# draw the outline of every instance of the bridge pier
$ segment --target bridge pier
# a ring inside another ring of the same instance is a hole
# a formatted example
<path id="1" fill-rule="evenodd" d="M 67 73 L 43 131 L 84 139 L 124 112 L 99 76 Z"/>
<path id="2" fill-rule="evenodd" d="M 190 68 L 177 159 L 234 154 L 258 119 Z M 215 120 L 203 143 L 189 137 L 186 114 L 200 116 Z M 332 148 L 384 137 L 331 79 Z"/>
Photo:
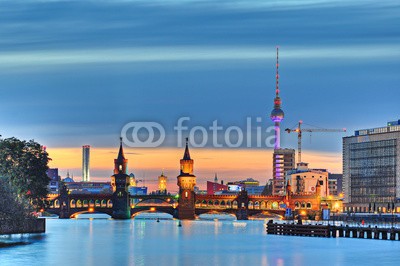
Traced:
<path id="1" fill-rule="evenodd" d="M 367 233 L 367 237 L 368 239 L 372 239 L 372 229 L 370 228 L 368 228 Z"/>
<path id="2" fill-rule="evenodd" d="M 377 228 L 376 228 L 373 230 L 374 234 L 374 239 L 380 239 L 380 230 L 379 232 Z"/>

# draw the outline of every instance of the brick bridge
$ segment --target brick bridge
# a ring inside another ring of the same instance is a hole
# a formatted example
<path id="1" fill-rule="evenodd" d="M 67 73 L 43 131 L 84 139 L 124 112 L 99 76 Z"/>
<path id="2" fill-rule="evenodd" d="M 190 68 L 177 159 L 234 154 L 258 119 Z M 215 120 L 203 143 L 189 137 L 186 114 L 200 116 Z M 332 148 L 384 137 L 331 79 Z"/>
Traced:
<path id="1" fill-rule="evenodd" d="M 261 213 L 277 214 L 283 216 L 285 212 L 286 207 L 296 210 L 309 212 L 319 210 L 320 206 L 320 198 L 314 195 L 269 196 L 253 195 L 247 195 L 246 190 L 236 195 L 195 195 L 195 214 L 198 215 L 206 213 L 227 213 L 235 215 L 239 221 Z M 87 213 L 104 213 L 112 216 L 113 210 L 112 194 L 70 194 L 66 193 L 51 197 L 49 206 L 46 211 L 53 214 L 59 215 L 60 218 L 73 218 L 80 214 Z M 178 212 L 179 206 L 178 199 L 178 195 L 129 195 L 130 209 L 130 215 L 133 219 L 138 213 L 145 212 L 161 212 L 171 214 L 174 218 L 178 218 Z"/>

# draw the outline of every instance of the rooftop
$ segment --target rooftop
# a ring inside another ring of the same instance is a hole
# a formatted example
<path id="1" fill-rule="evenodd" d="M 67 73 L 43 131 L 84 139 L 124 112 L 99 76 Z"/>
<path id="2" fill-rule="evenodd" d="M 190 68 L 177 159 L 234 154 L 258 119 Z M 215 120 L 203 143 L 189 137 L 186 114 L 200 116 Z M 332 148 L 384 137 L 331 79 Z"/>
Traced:
<path id="1" fill-rule="evenodd" d="M 360 136 L 367 135 L 384 133 L 395 132 L 400 131 L 400 119 L 396 121 L 394 121 L 388 122 L 387 125 L 388 126 L 369 129 L 356 130 L 355 132 L 355 136 Z"/>

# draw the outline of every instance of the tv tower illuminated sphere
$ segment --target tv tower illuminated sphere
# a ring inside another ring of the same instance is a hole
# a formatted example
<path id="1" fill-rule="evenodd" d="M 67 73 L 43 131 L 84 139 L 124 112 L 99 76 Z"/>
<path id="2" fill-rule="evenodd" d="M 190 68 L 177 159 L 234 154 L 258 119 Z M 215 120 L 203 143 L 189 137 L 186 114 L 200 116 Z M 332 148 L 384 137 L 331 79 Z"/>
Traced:
<path id="1" fill-rule="evenodd" d="M 284 113 L 282 109 L 280 107 L 281 101 L 278 95 L 274 100 L 275 103 L 274 108 L 271 112 L 271 113 L 270 117 L 273 122 L 281 122 L 284 118 Z"/>
<path id="2" fill-rule="evenodd" d="M 274 149 L 280 149 L 280 123 L 284 118 L 284 113 L 282 109 L 281 108 L 281 100 L 279 96 L 279 59 L 278 61 L 279 55 L 279 49 L 277 46 L 277 52 L 276 73 L 276 96 L 274 100 L 274 108 L 271 113 L 270 117 L 273 122 L 274 122 L 275 126 L 275 142 Z"/>

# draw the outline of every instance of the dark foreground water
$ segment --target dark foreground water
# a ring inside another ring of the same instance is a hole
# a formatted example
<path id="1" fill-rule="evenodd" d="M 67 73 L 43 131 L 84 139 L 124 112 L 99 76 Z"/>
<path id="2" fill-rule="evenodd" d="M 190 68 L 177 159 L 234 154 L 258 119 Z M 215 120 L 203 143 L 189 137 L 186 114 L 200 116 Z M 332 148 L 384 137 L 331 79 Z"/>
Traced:
<path id="1" fill-rule="evenodd" d="M 183 221 L 182 227 L 178 227 L 178 220 L 162 220 L 158 223 L 154 220 L 133 220 L 119 221 L 104 219 L 88 219 L 68 220 L 48 219 L 47 224 L 47 233 L 41 237 L 25 238 L 21 240 L 33 242 L 28 245 L 14 246 L 0 249 L 0 265 L 122 265 L 244 265 L 248 266 L 253 265 L 400 265 L 400 241 L 390 241 L 340 238 L 334 239 L 280 236 L 266 235 L 264 223 L 260 221 Z"/>

